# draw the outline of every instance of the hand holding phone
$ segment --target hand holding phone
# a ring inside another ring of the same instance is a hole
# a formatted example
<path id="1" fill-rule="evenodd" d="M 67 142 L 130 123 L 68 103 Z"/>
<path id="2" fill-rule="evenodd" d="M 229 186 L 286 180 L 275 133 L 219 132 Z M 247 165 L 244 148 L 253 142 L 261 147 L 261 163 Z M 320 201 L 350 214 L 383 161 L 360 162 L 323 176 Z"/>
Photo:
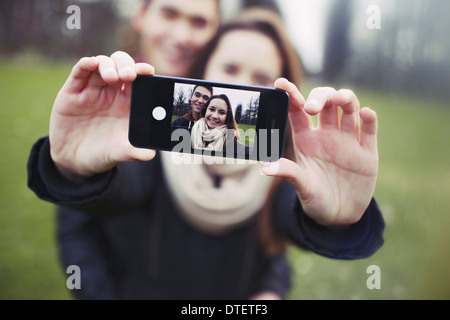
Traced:
<path id="1" fill-rule="evenodd" d="M 98 173 L 103 173 L 122 162 L 139 161 L 148 161 L 154 157 L 154 151 L 133 148 L 127 139 L 129 115 L 129 105 L 131 94 L 131 84 L 138 74 L 150 74 L 154 72 L 153 67 L 147 64 L 136 64 L 132 58 L 124 52 L 116 52 L 110 57 L 102 56 L 83 58 L 74 66 L 70 75 L 55 100 L 50 120 L 50 129 L 49 134 L 52 158 L 56 166 L 62 175 L 75 182 L 80 182 L 84 179 Z"/>
<path id="2" fill-rule="evenodd" d="M 338 90 L 328 87 L 313 88 L 306 101 L 296 86 L 285 79 L 277 79 L 275 87 L 285 90 L 289 93 L 291 101 L 289 115 L 292 133 L 295 158 L 290 160 L 283 158 L 274 163 L 267 163 L 262 168 L 262 172 L 267 175 L 285 178 L 296 188 L 303 210 L 311 218 L 322 225 L 349 225 L 359 221 L 372 201 L 377 178 L 378 166 L 377 133 L 377 114 L 368 108 L 360 109 L 360 104 L 357 97 L 353 91 L 346 89 Z M 310 117 L 318 114 L 318 123 L 316 126 Z M 342 109 L 341 116 L 338 109 Z"/>
<path id="3" fill-rule="evenodd" d="M 132 86 L 129 132 L 129 141 L 134 147 L 186 153 L 245 159 L 260 161 L 277 161 L 281 156 L 289 106 L 289 96 L 285 91 L 277 89 L 235 85 L 191 79 L 156 76 L 138 76 Z"/>

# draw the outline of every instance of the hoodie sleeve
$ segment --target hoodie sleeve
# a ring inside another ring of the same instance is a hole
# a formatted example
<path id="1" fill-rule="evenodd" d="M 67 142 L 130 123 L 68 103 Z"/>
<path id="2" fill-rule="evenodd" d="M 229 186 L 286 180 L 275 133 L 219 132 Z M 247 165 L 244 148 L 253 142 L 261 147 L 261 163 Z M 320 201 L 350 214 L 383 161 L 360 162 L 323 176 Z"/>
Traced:
<path id="1" fill-rule="evenodd" d="M 112 212 L 119 211 L 123 208 L 140 206 L 143 201 L 149 201 L 149 195 L 153 194 L 153 190 L 159 180 L 156 160 L 149 163 L 123 163 L 105 173 L 99 174 L 87 179 L 81 184 L 76 184 L 64 178 L 57 169 L 50 155 L 50 143 L 48 137 L 43 137 L 34 144 L 31 150 L 27 165 L 28 177 L 28 186 L 39 198 L 57 205 L 68 206 L 75 209 L 91 213 L 98 216 L 105 212 Z"/>

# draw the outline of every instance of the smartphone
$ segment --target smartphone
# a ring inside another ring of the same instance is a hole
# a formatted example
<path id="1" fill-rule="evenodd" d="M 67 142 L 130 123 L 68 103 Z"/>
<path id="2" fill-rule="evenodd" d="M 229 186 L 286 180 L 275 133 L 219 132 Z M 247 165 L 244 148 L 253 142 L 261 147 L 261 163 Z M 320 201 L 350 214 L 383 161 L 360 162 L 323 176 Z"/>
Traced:
<path id="1" fill-rule="evenodd" d="M 175 152 L 208 155 L 218 157 L 227 157 L 261 161 L 276 161 L 281 157 L 289 107 L 289 95 L 285 91 L 272 88 L 238 85 L 190 79 L 150 75 L 139 75 L 132 84 L 132 91 L 129 122 L 129 141 L 134 147 Z"/>

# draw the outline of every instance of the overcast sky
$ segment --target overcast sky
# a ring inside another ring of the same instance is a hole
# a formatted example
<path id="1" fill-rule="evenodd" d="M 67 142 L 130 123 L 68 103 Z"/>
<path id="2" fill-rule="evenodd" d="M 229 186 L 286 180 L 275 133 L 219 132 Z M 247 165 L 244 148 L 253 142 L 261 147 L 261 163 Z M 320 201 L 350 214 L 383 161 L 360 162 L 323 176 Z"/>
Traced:
<path id="1" fill-rule="evenodd" d="M 325 21 L 328 15 L 329 7 L 333 0 L 278 0 L 288 28 L 289 34 L 294 44 L 301 55 L 306 68 L 312 72 L 316 72 L 321 71 L 324 49 L 326 25 Z"/>

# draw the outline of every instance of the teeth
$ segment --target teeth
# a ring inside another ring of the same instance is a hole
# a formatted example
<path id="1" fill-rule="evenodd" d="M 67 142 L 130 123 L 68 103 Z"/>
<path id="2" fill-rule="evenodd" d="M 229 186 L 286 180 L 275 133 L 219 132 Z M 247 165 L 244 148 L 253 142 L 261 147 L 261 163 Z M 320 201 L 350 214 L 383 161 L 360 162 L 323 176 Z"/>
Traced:
<path id="1" fill-rule="evenodd" d="M 186 59 L 190 57 L 190 53 L 189 50 L 179 50 L 181 49 L 175 46 L 169 45 L 164 48 L 166 54 L 173 57 L 180 59 Z"/>
<path id="2" fill-rule="evenodd" d="M 176 52 L 169 52 L 165 51 L 167 52 L 165 53 L 168 58 L 171 59 L 178 61 L 183 61 L 187 59 L 188 58 L 184 55 Z"/>

